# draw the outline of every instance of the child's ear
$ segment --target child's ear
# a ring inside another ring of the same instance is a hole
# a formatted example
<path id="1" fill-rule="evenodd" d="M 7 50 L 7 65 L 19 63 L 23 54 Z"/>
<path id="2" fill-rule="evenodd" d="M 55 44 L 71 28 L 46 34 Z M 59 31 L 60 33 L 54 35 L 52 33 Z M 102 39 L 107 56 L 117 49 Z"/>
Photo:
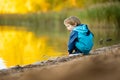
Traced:
<path id="1" fill-rule="evenodd" d="M 77 26 L 77 23 L 75 23 L 74 26 Z"/>

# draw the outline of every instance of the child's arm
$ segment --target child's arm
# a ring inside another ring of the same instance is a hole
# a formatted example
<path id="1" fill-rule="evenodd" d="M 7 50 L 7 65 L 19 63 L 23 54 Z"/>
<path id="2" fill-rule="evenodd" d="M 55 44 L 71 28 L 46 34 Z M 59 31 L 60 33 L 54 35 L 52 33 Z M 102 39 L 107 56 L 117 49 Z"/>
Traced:
<path id="1" fill-rule="evenodd" d="M 69 54 L 73 54 L 72 53 L 75 48 L 75 43 L 77 39 L 78 35 L 78 32 L 76 31 L 72 31 L 70 35 L 69 41 L 68 44 L 68 50 Z"/>

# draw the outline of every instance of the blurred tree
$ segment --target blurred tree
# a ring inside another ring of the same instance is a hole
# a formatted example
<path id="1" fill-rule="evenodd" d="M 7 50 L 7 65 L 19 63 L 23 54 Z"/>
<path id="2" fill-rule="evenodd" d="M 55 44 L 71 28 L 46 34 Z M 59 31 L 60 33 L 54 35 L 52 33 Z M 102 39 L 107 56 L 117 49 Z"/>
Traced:
<path id="1" fill-rule="evenodd" d="M 43 11 L 44 12 L 48 11 L 50 5 L 45 1 L 47 0 L 29 0 L 31 4 L 32 8 L 32 10 L 36 12 L 37 11 L 38 12 L 39 11 Z"/>
<path id="2" fill-rule="evenodd" d="M 0 0 L 0 13 L 21 13 L 34 12 L 38 12 L 43 11 L 41 12 L 54 11 L 59 11 L 63 9 L 76 8 L 80 8 L 89 7 L 91 5 L 99 3 L 110 2 L 120 1 L 120 0 L 86 0 L 88 1 L 84 0 Z"/>

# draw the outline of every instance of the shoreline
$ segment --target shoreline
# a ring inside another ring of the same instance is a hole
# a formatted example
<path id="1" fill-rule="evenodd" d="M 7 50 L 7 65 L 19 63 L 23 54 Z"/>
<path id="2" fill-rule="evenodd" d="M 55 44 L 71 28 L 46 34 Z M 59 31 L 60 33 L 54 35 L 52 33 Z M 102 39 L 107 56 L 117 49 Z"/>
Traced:
<path id="1" fill-rule="evenodd" d="M 100 54 L 104 55 L 110 52 L 115 52 L 115 51 L 120 49 L 120 44 L 115 44 L 115 45 L 104 47 L 93 50 L 90 52 L 90 55 L 82 56 L 84 55 L 78 55 L 68 56 L 58 57 L 53 59 L 45 60 L 47 61 L 37 62 L 33 64 L 30 64 L 22 66 L 18 65 L 5 69 L 1 69 L 0 72 L 0 74 L 5 73 L 3 74 L 8 74 L 12 72 L 12 73 L 25 72 L 25 71 L 33 68 L 37 68 L 42 67 L 40 68 L 47 66 L 55 65 L 66 62 L 79 58 L 88 57 L 99 55 L 102 55 Z"/>

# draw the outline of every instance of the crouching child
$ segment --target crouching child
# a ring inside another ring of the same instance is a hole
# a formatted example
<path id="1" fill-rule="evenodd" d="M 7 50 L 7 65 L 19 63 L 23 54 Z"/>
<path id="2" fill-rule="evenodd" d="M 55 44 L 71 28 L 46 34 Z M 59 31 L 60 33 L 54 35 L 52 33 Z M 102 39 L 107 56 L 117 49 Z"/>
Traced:
<path id="1" fill-rule="evenodd" d="M 73 16 L 66 18 L 64 21 L 64 25 L 66 26 L 67 30 L 71 31 L 70 32 L 70 35 L 68 45 L 68 53 L 71 54 L 79 54 L 80 53 L 84 55 L 88 55 L 94 44 L 93 40 L 94 36 L 92 32 L 91 32 L 86 24 L 81 24 L 80 20 L 78 20 L 80 19 L 74 16 Z"/>

